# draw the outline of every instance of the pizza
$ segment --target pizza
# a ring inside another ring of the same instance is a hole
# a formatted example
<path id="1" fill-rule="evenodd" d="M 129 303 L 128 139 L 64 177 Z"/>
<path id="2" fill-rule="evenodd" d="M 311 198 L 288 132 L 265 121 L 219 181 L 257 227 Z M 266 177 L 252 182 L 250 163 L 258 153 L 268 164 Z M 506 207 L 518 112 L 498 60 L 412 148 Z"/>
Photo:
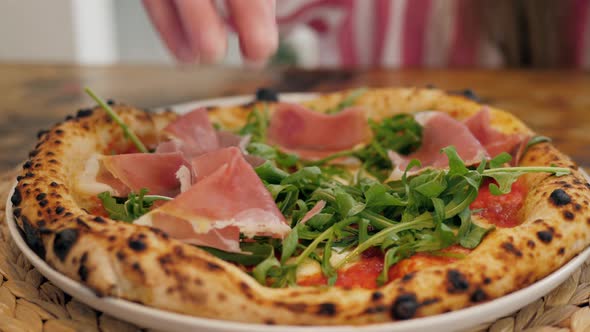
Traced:
<path id="1" fill-rule="evenodd" d="M 483 303 L 530 285 L 563 265 L 590 244 L 590 186 L 575 163 L 509 113 L 437 89 L 385 88 L 362 89 L 326 94 L 302 103 L 286 103 L 270 90 L 260 90 L 253 101 L 241 106 L 200 108 L 183 115 L 168 111 L 156 113 L 97 99 L 99 106 L 83 110 L 39 134 L 39 140 L 23 167 L 11 199 L 15 219 L 28 246 L 55 269 L 92 289 L 97 295 L 115 297 L 174 312 L 251 323 L 309 325 L 367 324 L 403 320 L 443 313 Z"/>

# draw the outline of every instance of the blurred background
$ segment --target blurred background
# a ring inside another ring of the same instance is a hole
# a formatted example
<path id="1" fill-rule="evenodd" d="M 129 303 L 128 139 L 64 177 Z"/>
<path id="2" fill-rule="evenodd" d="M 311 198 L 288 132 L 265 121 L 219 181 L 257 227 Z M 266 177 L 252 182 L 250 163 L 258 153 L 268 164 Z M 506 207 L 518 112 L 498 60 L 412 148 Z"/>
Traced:
<path id="1" fill-rule="evenodd" d="M 175 61 L 164 46 L 149 20 L 146 12 L 140 0 L 53 0 L 49 1 L 31 0 L 0 0 L 0 61 L 17 61 L 23 63 L 65 63 L 96 64 L 128 63 L 141 64 L 171 64 Z M 313 31 L 305 25 L 290 30 L 282 39 L 281 46 L 274 59 L 274 63 L 287 64 L 297 64 L 303 67 L 313 67 L 318 63 L 317 38 Z M 230 33 L 228 44 L 228 52 L 222 64 L 233 66 L 242 65 L 238 39 L 234 33 Z"/>
<path id="2" fill-rule="evenodd" d="M 280 47 L 270 63 L 296 65 L 304 68 L 345 66 L 428 67 L 565 67 L 590 68 L 590 0 L 403 0 L 327 1 L 295 0 L 278 0 L 277 11 L 281 33 Z M 97 64 L 129 63 L 138 64 L 173 64 L 174 60 L 159 38 L 146 13 L 140 0 L 115 1 L 111 0 L 0 0 L 0 61 L 15 61 L 23 63 L 64 63 Z M 238 40 L 235 34 L 230 33 L 228 52 L 222 63 L 231 66 L 242 65 Z M 333 59 L 342 56 L 342 45 L 351 41 L 354 45 L 355 59 L 339 61 Z M 280 18 L 297 16 L 293 22 L 286 22 Z M 412 45 L 406 45 L 409 36 L 415 40 Z M 385 25 L 385 30 L 379 36 L 379 28 Z M 349 32 L 345 31 L 347 23 L 351 25 Z"/>

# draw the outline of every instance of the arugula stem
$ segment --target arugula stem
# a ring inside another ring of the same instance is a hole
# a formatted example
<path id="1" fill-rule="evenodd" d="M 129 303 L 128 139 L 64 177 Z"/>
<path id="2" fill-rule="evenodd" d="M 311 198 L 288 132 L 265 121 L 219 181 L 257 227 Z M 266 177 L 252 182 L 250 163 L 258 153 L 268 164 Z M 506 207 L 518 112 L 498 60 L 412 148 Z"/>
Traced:
<path id="1" fill-rule="evenodd" d="M 122 129 L 124 133 L 125 137 L 129 138 L 134 144 L 139 151 L 143 153 L 148 153 L 149 151 L 141 141 L 112 109 L 111 107 L 100 98 L 93 93 L 89 88 L 85 88 L 85 92 L 93 99 L 94 99 L 97 104 L 106 111 L 106 112 Z"/>
<path id="2" fill-rule="evenodd" d="M 146 195 L 142 197 L 144 198 L 143 199 L 146 203 L 150 203 L 158 200 L 162 200 L 169 201 L 174 199 L 172 198 L 167 196 L 157 195 Z"/>
<path id="3" fill-rule="evenodd" d="M 359 217 L 364 218 L 370 221 L 372 225 L 380 229 L 382 229 L 395 225 L 394 221 L 383 216 L 379 214 L 369 210 L 364 210 L 358 214 Z"/>
<path id="4" fill-rule="evenodd" d="M 314 252 L 318 245 L 325 240 L 329 238 L 333 234 L 334 230 L 334 226 L 332 226 L 326 230 L 317 237 L 296 259 L 294 263 L 297 266 L 301 264 L 305 258 L 306 258 L 313 252 Z"/>
<path id="5" fill-rule="evenodd" d="M 355 150 L 343 150 L 345 151 L 340 151 L 330 155 L 326 157 L 315 161 L 307 162 L 306 165 L 311 166 L 319 166 L 324 164 L 335 159 L 343 157 L 353 156 L 355 152 Z"/>
<path id="6" fill-rule="evenodd" d="M 365 242 L 361 243 L 342 260 L 335 265 L 334 268 L 338 269 L 359 255 L 366 250 L 382 242 L 387 236 L 409 229 L 421 229 L 427 227 L 434 227 L 434 220 L 432 216 L 429 212 L 425 212 L 411 221 L 394 225 L 384 229 L 371 237 Z"/>

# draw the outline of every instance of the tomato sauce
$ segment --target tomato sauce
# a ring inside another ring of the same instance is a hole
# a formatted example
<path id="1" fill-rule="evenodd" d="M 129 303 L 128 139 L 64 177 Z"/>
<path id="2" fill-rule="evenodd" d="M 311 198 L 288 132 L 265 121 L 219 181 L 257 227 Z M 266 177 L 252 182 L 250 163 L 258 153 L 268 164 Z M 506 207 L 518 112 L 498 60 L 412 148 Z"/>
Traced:
<path id="1" fill-rule="evenodd" d="M 384 261 L 384 257 L 378 248 L 372 248 L 363 253 L 359 262 L 344 270 L 339 270 L 335 286 L 352 288 L 353 287 L 359 287 L 369 289 L 374 289 L 378 287 L 377 278 L 383 270 Z M 443 265 L 456 261 L 459 258 L 447 256 L 437 256 L 425 253 L 417 253 L 409 258 L 402 260 L 389 268 L 388 275 L 388 280 L 391 281 L 401 278 L 405 275 L 412 272 L 429 267 Z M 297 281 L 298 285 L 303 286 L 314 286 L 327 285 L 327 279 L 323 274 L 319 273 L 314 275 L 305 277 Z M 463 254 L 467 254 L 471 251 L 458 246 L 452 246 L 441 251 L 442 253 Z"/>
<path id="2" fill-rule="evenodd" d="M 473 210 L 480 210 L 477 214 L 481 216 L 498 227 L 506 228 L 515 227 L 520 223 L 519 218 L 519 211 L 521 210 L 527 191 L 526 187 L 519 178 L 512 186 L 509 194 L 494 196 L 489 190 L 489 184 L 494 182 L 486 180 L 481 186 L 477 197 L 475 201 L 471 203 L 470 208 Z"/>

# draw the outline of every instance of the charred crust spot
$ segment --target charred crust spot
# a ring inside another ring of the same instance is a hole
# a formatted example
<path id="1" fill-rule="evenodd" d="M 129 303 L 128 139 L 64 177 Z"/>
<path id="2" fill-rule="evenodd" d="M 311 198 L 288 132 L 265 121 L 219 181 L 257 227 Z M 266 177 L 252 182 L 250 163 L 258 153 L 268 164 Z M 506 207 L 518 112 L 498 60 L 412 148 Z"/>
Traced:
<path id="1" fill-rule="evenodd" d="M 475 303 L 481 302 L 487 300 L 488 297 L 486 293 L 481 288 L 477 288 L 471 295 L 470 300 Z"/>
<path id="2" fill-rule="evenodd" d="M 336 313 L 336 305 L 333 303 L 329 302 L 325 302 L 320 304 L 318 309 L 317 312 L 318 315 L 327 316 L 334 316 Z"/>
<path id="3" fill-rule="evenodd" d="M 212 271 L 216 271 L 223 270 L 223 268 L 219 265 L 215 263 L 211 262 L 207 262 L 207 266 L 208 270 Z"/>
<path id="4" fill-rule="evenodd" d="M 141 268 L 141 266 L 138 262 L 134 262 L 131 266 L 133 270 L 137 271 L 138 272 L 143 272 Z"/>
<path id="5" fill-rule="evenodd" d="M 279 99 L 278 93 L 274 90 L 269 88 L 267 88 L 261 87 L 263 88 L 258 88 L 256 91 L 256 100 L 259 101 L 264 101 L 277 102 Z"/>
<path id="6" fill-rule="evenodd" d="M 486 285 L 491 283 L 492 282 L 491 278 L 487 277 L 486 276 L 483 280 L 483 283 L 486 284 Z"/>
<path id="7" fill-rule="evenodd" d="M 13 215 L 15 218 L 19 218 L 21 216 L 21 212 L 22 212 L 21 208 L 16 208 L 14 209 L 13 210 Z"/>
<path id="8" fill-rule="evenodd" d="M 427 298 L 429 299 L 425 299 L 421 304 L 421 306 L 431 305 L 432 304 L 440 302 L 442 300 L 439 298 Z"/>
<path id="9" fill-rule="evenodd" d="M 25 178 L 32 178 L 34 177 L 34 173 L 30 172 L 26 172 L 28 173 L 25 173 Z"/>
<path id="10" fill-rule="evenodd" d="M 536 245 L 534 241 L 529 239 L 527 242 L 527 246 L 532 249 L 534 249 Z"/>
<path id="11" fill-rule="evenodd" d="M 373 314 L 385 312 L 387 310 L 387 306 L 383 305 L 379 305 L 372 307 L 368 307 L 364 312 L 364 313 L 369 314 Z"/>
<path id="12" fill-rule="evenodd" d="M 447 272 L 447 291 L 450 293 L 458 293 L 466 291 L 469 287 L 469 283 L 466 277 L 462 273 L 457 270 L 452 269 Z"/>
<path id="13" fill-rule="evenodd" d="M 45 207 L 48 203 L 48 200 L 44 199 L 40 201 L 39 200 L 39 204 L 41 207 Z"/>
<path id="14" fill-rule="evenodd" d="M 111 235 L 107 238 L 109 242 L 115 242 L 117 238 L 115 235 Z"/>
<path id="15" fill-rule="evenodd" d="M 29 158 L 32 158 L 38 155 L 39 151 L 38 149 L 35 149 L 29 152 Z"/>
<path id="16" fill-rule="evenodd" d="M 556 206 L 561 206 L 569 204 L 571 201 L 571 197 L 562 189 L 555 189 L 550 195 L 549 200 Z"/>
<path id="17" fill-rule="evenodd" d="M 220 293 L 217 294 L 217 298 L 219 302 L 224 302 L 227 298 L 225 294 L 220 292 Z"/>
<path id="18" fill-rule="evenodd" d="M 13 205 L 14 206 L 19 206 L 22 201 L 22 196 L 20 190 L 17 188 L 15 188 L 13 193 L 11 197 L 11 202 Z"/>
<path id="19" fill-rule="evenodd" d="M 131 238 L 128 240 L 128 244 L 131 249 L 139 252 L 144 250 L 147 248 L 147 244 L 140 238 Z"/>
<path id="20" fill-rule="evenodd" d="M 504 242 L 501 244 L 501 248 L 514 255 L 517 257 L 522 257 L 522 252 L 513 245 L 512 243 L 508 242 Z"/>
<path id="21" fill-rule="evenodd" d="M 53 181 L 53 182 L 50 183 L 50 186 L 55 188 L 56 187 L 60 186 L 59 185 L 59 184 Z"/>
<path id="22" fill-rule="evenodd" d="M 41 137 L 49 132 L 49 130 L 48 130 L 42 129 L 44 130 L 39 130 L 36 135 L 38 140 L 39 139 L 41 138 Z"/>
<path id="23" fill-rule="evenodd" d="M 97 216 L 92 219 L 94 222 L 101 223 L 101 224 L 105 223 L 105 222 L 104 218 L 100 217 L 101 216 Z"/>
<path id="24" fill-rule="evenodd" d="M 79 217 L 77 218 L 76 219 L 76 223 L 81 227 L 86 229 L 90 229 L 90 228 L 86 223 L 86 222 Z"/>
<path id="25" fill-rule="evenodd" d="M 563 214 L 564 218 L 569 221 L 574 220 L 575 216 L 575 214 L 573 212 L 569 211 L 564 211 Z"/>
<path id="26" fill-rule="evenodd" d="M 64 263 L 65 259 L 73 246 L 76 242 L 78 238 L 78 230 L 69 228 L 68 229 L 64 229 L 56 233 L 53 244 L 53 250 L 55 255 Z"/>
<path id="27" fill-rule="evenodd" d="M 380 300 L 384 297 L 383 293 L 379 291 L 374 291 L 371 296 L 371 300 L 375 302 Z"/>
<path id="28" fill-rule="evenodd" d="M 415 272 L 411 272 L 406 274 L 401 278 L 402 282 L 407 282 L 413 279 L 413 278 L 415 274 Z"/>
<path id="29" fill-rule="evenodd" d="M 68 115 L 65 117 L 65 121 L 69 121 L 73 119 L 74 117 L 72 115 Z"/>
<path id="30" fill-rule="evenodd" d="M 406 293 L 398 296 L 393 303 L 391 307 L 391 318 L 398 320 L 404 320 L 413 318 L 419 306 L 415 293 Z"/>
<path id="31" fill-rule="evenodd" d="M 64 132 L 64 131 L 60 129 L 56 129 L 58 130 L 55 130 L 55 133 L 59 135 L 63 134 Z"/>
<path id="32" fill-rule="evenodd" d="M 576 211 L 580 211 L 582 208 L 583 207 L 579 204 L 578 203 L 574 204 L 574 210 Z"/>
<path id="33" fill-rule="evenodd" d="M 62 144 L 62 141 L 60 140 L 56 140 L 55 139 L 54 144 L 58 145 Z"/>
<path id="34" fill-rule="evenodd" d="M 560 255 L 564 255 L 565 251 L 565 248 L 564 247 L 560 247 L 557 252 L 559 256 Z"/>
<path id="35" fill-rule="evenodd" d="M 477 94 L 471 89 L 465 89 L 463 90 L 458 92 L 458 94 L 468 99 L 476 102 L 480 102 L 481 100 Z"/>
<path id="36" fill-rule="evenodd" d="M 537 232 L 537 236 L 541 242 L 542 241 L 544 243 L 549 243 L 552 241 L 553 237 L 553 231 L 549 230 L 545 230 L 547 231 L 541 231 Z"/>
<path id="37" fill-rule="evenodd" d="M 69 217 L 73 215 L 73 213 L 71 212 L 67 212 L 63 215 L 66 217 Z"/>
<path id="38" fill-rule="evenodd" d="M 25 162 L 22 167 L 23 169 L 27 169 L 31 168 L 32 164 L 33 163 L 29 160 Z"/>
<path id="39" fill-rule="evenodd" d="M 85 265 L 88 257 L 88 253 L 86 252 L 84 252 L 80 259 L 80 265 L 78 270 L 78 274 L 80 278 L 80 280 L 84 282 L 87 281 L 89 270 L 87 266 Z"/>
<path id="40" fill-rule="evenodd" d="M 91 109 L 80 109 L 76 114 L 76 118 L 82 118 L 91 116 L 93 114 L 93 110 Z"/>
<path id="41" fill-rule="evenodd" d="M 277 323 L 272 319 L 265 319 L 264 322 L 264 324 L 269 325 L 274 325 Z"/>
<path id="42" fill-rule="evenodd" d="M 46 196 L 46 193 L 41 193 L 37 195 L 36 195 L 35 199 L 38 201 L 40 201 L 46 198 L 47 194 Z"/>
<path id="43" fill-rule="evenodd" d="M 116 102 L 112 99 L 110 98 L 108 99 L 106 100 L 108 101 L 106 101 L 109 106 L 111 106 L 115 105 Z"/>
<path id="44" fill-rule="evenodd" d="M 60 214 L 62 214 L 65 210 L 65 208 L 61 206 L 57 206 L 55 209 L 55 213 L 59 215 Z"/>
<path id="45" fill-rule="evenodd" d="M 299 302 L 301 303 L 287 303 L 287 304 L 279 302 L 280 303 L 276 303 L 277 305 L 285 307 L 289 310 L 296 313 L 300 313 L 305 312 L 307 308 L 307 304 L 305 303 Z"/>
<path id="46" fill-rule="evenodd" d="M 251 289 L 249 285 L 246 283 L 242 281 L 239 284 L 239 286 L 241 290 L 247 298 L 251 299 L 253 298 L 253 294 Z"/>
<path id="47" fill-rule="evenodd" d="M 116 254 L 117 258 L 122 261 L 125 260 L 126 256 L 125 252 L 124 252 L 120 250 Z"/>
<path id="48" fill-rule="evenodd" d="M 35 228 L 25 216 L 22 216 L 21 220 L 23 225 L 23 229 L 24 237 L 26 243 L 40 258 L 45 259 L 46 251 L 40 236 L 40 232 Z"/>

